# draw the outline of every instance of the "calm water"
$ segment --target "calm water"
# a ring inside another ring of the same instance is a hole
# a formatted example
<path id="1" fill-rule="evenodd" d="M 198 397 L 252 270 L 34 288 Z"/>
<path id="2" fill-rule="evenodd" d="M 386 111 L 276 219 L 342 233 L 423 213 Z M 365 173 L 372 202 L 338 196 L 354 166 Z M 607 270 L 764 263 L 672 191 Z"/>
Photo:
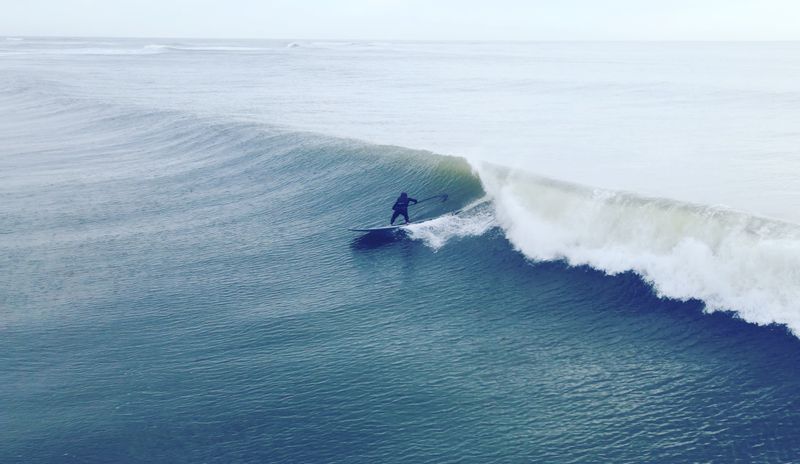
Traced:
<path id="1" fill-rule="evenodd" d="M 793 44 L 627 45 L 370 44 L 28 39 L 0 43 L 0 313 L 0 462 L 792 462 L 800 459 L 800 341 L 791 333 L 800 327 L 800 240 L 791 202 L 796 197 L 797 83 L 776 70 L 794 70 Z M 464 209 L 399 235 L 367 236 L 346 232 L 346 226 L 383 223 L 399 190 L 423 197 L 447 191 L 450 200 L 411 210 L 417 219 Z M 633 125 L 617 138 L 583 111 L 597 105 L 594 118 L 612 113 Z M 728 144 L 738 146 L 718 176 L 697 184 L 699 165 L 715 165 Z M 645 132 L 688 144 L 661 143 L 662 151 L 634 157 Z M 722 140 L 719 134 L 742 126 L 747 110 L 774 116 Z M 730 74 L 723 82 L 686 67 L 704 61 Z M 754 55 L 764 72 L 755 80 L 740 59 Z M 696 156 L 701 128 L 712 135 L 703 156 Z M 525 132 L 523 126 L 537 119 L 552 130 Z M 689 169 L 686 176 L 662 168 L 666 162 Z M 723 118 L 701 118 L 700 108 Z M 559 112 L 541 111 L 548 100 Z"/>

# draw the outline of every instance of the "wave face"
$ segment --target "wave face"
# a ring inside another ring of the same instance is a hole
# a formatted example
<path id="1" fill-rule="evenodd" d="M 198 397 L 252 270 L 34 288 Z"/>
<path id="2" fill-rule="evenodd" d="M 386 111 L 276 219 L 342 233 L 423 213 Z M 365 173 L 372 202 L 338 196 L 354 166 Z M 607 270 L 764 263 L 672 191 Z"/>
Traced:
<path id="1" fill-rule="evenodd" d="M 752 216 L 738 212 L 568 184 L 484 163 L 475 167 L 493 200 L 498 222 L 516 248 L 532 260 L 564 260 L 573 265 L 587 265 L 612 275 L 632 271 L 651 284 L 659 296 L 681 300 L 700 299 L 708 311 L 731 310 L 744 320 L 758 324 L 784 324 L 797 335 L 800 329 L 800 226 Z"/>

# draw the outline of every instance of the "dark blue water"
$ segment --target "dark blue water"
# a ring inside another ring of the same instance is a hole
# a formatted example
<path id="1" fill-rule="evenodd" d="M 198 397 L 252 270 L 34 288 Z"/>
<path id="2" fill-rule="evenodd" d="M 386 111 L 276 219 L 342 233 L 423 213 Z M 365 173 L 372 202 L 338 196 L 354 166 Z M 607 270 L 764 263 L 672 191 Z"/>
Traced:
<path id="1" fill-rule="evenodd" d="M 366 236 L 348 232 L 345 227 L 387 221 L 392 201 L 401 189 L 421 197 L 448 191 L 448 203 L 423 205 L 414 214 L 431 216 L 461 208 L 484 196 L 467 163 L 455 158 L 189 114 L 35 99 L 6 93 L 3 101 L 15 110 L 15 119 L 0 126 L 0 221 L 0 462 L 48 463 L 415 462 L 791 462 L 800 460 L 800 343 L 782 327 L 756 327 L 724 313 L 703 314 L 701 303 L 663 300 L 633 273 L 610 277 L 589 268 L 573 268 L 559 262 L 533 263 L 514 250 L 498 227 L 478 236 L 456 237 L 437 250 L 406 235 Z"/>

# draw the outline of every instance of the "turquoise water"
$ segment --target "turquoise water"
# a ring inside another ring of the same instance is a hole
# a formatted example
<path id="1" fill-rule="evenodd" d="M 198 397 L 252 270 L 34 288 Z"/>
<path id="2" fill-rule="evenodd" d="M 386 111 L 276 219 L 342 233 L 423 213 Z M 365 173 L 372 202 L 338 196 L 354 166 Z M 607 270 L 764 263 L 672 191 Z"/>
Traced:
<path id="1" fill-rule="evenodd" d="M 0 91 L 0 101 L 7 110 L 0 123 L 0 410 L 0 462 L 343 462 L 793 462 L 800 457 L 799 340 L 783 325 L 758 326 L 727 312 L 704 313 L 704 301 L 661 298 L 637 272 L 607 273 L 563 259 L 532 260 L 510 239 L 499 209 L 465 159 L 395 146 L 379 145 L 223 115 L 206 115 L 71 93 L 70 84 L 44 80 L 39 69 L 66 66 L 29 58 L 4 68 L 6 76 L 36 75 L 30 82 L 8 81 Z M 429 217 L 464 208 L 464 212 L 403 234 L 374 236 L 349 233 L 345 226 L 381 223 L 400 189 L 419 197 L 448 192 L 449 201 L 411 207 L 414 217 Z M 90 69 L 106 62 L 106 55 L 68 65 Z"/>

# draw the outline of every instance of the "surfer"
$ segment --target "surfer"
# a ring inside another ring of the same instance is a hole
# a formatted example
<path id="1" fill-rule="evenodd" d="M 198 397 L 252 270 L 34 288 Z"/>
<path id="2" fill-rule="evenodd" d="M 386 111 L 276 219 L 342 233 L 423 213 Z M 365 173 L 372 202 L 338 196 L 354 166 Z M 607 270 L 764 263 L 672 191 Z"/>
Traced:
<path id="1" fill-rule="evenodd" d="M 390 224 L 392 225 L 398 216 L 402 215 L 404 218 L 406 223 L 410 223 L 407 209 L 410 203 L 415 204 L 419 202 L 416 199 L 408 197 L 407 192 L 402 192 L 392 208 L 394 212 L 391 218 Z"/>

